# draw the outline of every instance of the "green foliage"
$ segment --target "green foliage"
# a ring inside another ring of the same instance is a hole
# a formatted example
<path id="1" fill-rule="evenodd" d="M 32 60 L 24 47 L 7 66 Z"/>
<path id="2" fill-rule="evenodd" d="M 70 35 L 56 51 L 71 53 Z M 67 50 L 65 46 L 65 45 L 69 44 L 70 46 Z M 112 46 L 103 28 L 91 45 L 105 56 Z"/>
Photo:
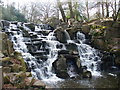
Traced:
<path id="1" fill-rule="evenodd" d="M 93 29 L 98 29 L 102 30 L 108 28 L 105 26 L 99 25 L 95 25 L 95 24 L 90 27 Z"/>
<path id="2" fill-rule="evenodd" d="M 27 22 L 27 19 L 25 19 L 25 16 L 18 11 L 20 10 L 17 10 L 14 6 L 10 5 L 11 6 L 3 7 L 2 8 L 2 19 L 10 21 L 14 21 Z"/>

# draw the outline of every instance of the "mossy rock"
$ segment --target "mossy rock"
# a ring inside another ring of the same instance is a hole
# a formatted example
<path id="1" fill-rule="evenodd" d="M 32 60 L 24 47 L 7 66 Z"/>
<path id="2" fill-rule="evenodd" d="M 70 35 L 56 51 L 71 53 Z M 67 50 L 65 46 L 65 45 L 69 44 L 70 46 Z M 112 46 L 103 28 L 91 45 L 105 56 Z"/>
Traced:
<path id="1" fill-rule="evenodd" d="M 23 55 L 19 52 L 15 51 L 14 54 L 15 59 L 16 58 L 20 56 L 21 56 Z"/>
<path id="2" fill-rule="evenodd" d="M 24 73 L 25 71 L 26 73 L 26 65 L 24 61 L 23 57 L 19 57 L 18 60 L 21 61 L 21 66 L 24 68 L 22 69 Z"/>
<path id="3" fill-rule="evenodd" d="M 14 64 L 11 62 L 11 58 L 10 57 L 6 57 L 2 59 L 2 63 L 3 67 L 8 66 Z"/>
<path id="4" fill-rule="evenodd" d="M 3 72 L 6 73 L 10 73 L 11 71 L 11 67 L 3 67 Z"/>
<path id="5" fill-rule="evenodd" d="M 3 77 L 4 83 L 5 84 L 9 84 L 10 82 L 10 76 L 6 75 Z"/>
<path id="6" fill-rule="evenodd" d="M 17 64 L 14 64 L 10 66 L 11 68 L 11 72 L 17 72 L 24 71 L 24 69 L 21 65 Z"/>
<path id="7" fill-rule="evenodd" d="M 4 57 L 6 58 L 2 58 L 3 63 L 5 61 L 10 61 L 12 59 L 9 57 Z"/>

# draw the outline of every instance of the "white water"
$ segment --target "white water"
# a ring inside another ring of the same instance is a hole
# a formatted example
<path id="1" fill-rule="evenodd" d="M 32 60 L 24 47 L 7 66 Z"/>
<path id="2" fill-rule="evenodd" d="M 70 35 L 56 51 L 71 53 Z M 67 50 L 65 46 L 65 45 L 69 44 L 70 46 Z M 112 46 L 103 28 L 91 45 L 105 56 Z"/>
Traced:
<path id="1" fill-rule="evenodd" d="M 14 35 L 10 35 L 10 38 L 13 43 L 15 51 L 21 52 L 26 63 L 28 64 L 29 68 L 33 68 L 31 70 L 31 72 L 33 76 L 34 77 L 40 79 L 41 79 L 48 82 L 49 81 L 55 81 L 62 80 L 57 77 L 56 76 L 52 71 L 52 63 L 56 60 L 58 55 L 58 51 L 62 49 L 65 49 L 65 46 L 59 42 L 57 41 L 56 40 L 55 36 L 52 35 L 55 33 L 51 32 L 48 36 L 41 35 L 37 35 L 40 39 L 41 37 L 42 39 L 42 41 L 46 42 L 46 47 L 44 48 L 49 49 L 49 54 L 46 55 L 47 59 L 46 61 L 41 61 L 43 60 L 37 59 L 29 53 L 26 45 L 24 41 L 25 41 L 25 37 L 24 39 L 22 30 L 18 29 L 16 25 L 14 24 L 10 24 L 10 27 L 8 28 L 8 32 L 12 32 L 13 34 Z M 22 25 L 25 27 L 23 28 L 31 32 L 29 33 L 33 33 L 37 34 L 34 32 L 30 31 L 31 30 L 28 28 L 24 26 L 26 25 Z M 63 45 L 63 47 L 59 49 L 60 48 L 55 47 L 58 45 Z M 38 31 L 41 30 L 39 27 L 34 29 L 36 30 L 34 31 Z M 12 31 L 12 29 L 16 30 L 17 31 Z M 39 60 L 40 62 L 41 63 L 36 62 Z M 47 38 L 43 38 L 42 37 L 44 36 L 45 37 Z M 40 48 L 42 49 L 43 47 L 41 46 Z M 29 60 L 29 61 L 26 60 L 30 59 Z M 18 33 L 19 31 L 19 35 Z"/>
<path id="2" fill-rule="evenodd" d="M 85 40 L 85 35 L 82 33 L 78 32 L 77 35 L 77 40 L 79 40 L 80 44 L 77 43 L 79 54 L 81 62 L 82 67 L 83 66 L 87 66 L 87 70 L 91 71 L 92 73 L 92 75 L 96 76 L 100 76 L 100 72 L 98 71 L 97 70 L 98 66 L 97 65 L 99 64 L 96 64 L 100 61 L 100 57 L 96 54 L 98 54 L 98 51 L 93 48 L 89 45 L 85 44 L 86 38 Z"/>

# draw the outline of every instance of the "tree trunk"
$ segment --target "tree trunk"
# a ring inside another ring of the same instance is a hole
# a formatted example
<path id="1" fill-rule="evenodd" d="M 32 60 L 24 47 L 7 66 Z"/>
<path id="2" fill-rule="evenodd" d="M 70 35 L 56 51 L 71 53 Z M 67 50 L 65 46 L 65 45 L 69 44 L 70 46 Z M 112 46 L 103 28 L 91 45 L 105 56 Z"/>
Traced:
<path id="1" fill-rule="evenodd" d="M 70 12 L 70 18 L 74 18 L 74 16 L 72 8 L 72 4 L 71 0 L 68 0 L 68 4 Z"/>
<path id="2" fill-rule="evenodd" d="M 116 17 L 115 15 L 114 20 L 115 22 L 118 18 L 120 11 L 120 0 L 119 0 L 118 11 L 116 13 Z"/>
<path id="3" fill-rule="evenodd" d="M 109 7 L 108 0 L 106 0 L 106 17 L 109 17 Z"/>
<path id="4" fill-rule="evenodd" d="M 102 1 L 102 5 L 101 3 L 102 7 L 102 16 L 104 19 L 104 4 L 103 0 Z"/>
<path id="5" fill-rule="evenodd" d="M 57 3 L 62 16 L 64 22 L 68 21 L 66 19 L 66 17 L 64 11 L 61 4 L 60 0 L 57 0 Z"/>
<path id="6" fill-rule="evenodd" d="M 114 4 L 115 12 L 115 16 L 117 13 L 117 5 L 116 0 L 115 0 Z"/>
<path id="7" fill-rule="evenodd" d="M 88 4 L 88 0 L 86 0 L 86 8 L 88 21 L 89 21 L 89 11 Z"/>

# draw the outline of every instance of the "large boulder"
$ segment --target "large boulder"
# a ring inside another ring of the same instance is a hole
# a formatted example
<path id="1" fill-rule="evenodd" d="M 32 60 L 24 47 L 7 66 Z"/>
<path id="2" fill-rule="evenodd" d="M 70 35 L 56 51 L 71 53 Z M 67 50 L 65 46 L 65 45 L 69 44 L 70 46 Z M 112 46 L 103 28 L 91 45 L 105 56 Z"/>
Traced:
<path id="1" fill-rule="evenodd" d="M 57 60 L 53 63 L 53 66 L 54 70 L 58 77 L 63 78 L 68 78 L 69 76 L 67 72 L 67 67 L 66 58 L 62 55 L 60 55 Z"/>
<path id="2" fill-rule="evenodd" d="M 58 27 L 57 30 L 56 28 L 54 32 L 57 39 L 59 41 L 62 43 L 67 43 L 67 40 L 70 40 L 70 36 L 69 36 L 68 32 L 61 27 Z"/>
<path id="3" fill-rule="evenodd" d="M 78 54 L 77 54 L 73 52 L 65 51 L 67 52 L 63 51 L 60 51 L 59 54 L 58 59 L 53 63 L 53 67 L 55 72 L 58 77 L 63 78 L 69 78 L 70 77 L 69 73 L 70 69 L 71 67 L 75 69 L 74 70 L 72 68 L 71 70 L 73 70 L 72 72 L 73 72 L 77 73 L 75 74 L 79 73 L 79 70 L 81 66 L 80 64 L 80 60 Z"/>

